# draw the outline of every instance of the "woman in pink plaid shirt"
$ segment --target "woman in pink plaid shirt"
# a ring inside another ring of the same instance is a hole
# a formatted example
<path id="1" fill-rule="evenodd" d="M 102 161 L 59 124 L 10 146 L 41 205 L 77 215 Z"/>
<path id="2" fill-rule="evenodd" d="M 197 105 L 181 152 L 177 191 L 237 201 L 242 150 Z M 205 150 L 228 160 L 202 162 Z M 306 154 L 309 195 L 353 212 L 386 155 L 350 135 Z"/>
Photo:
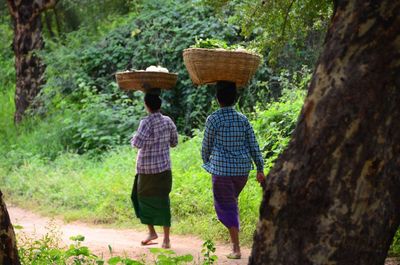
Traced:
<path id="1" fill-rule="evenodd" d="M 170 118 L 160 113 L 161 104 L 161 100 L 158 95 L 146 94 L 144 98 L 145 105 L 149 115 L 141 120 L 138 130 L 131 140 L 131 146 L 139 149 L 137 156 L 136 173 L 131 197 L 136 215 L 140 219 L 142 223 L 148 225 L 149 234 L 147 238 L 141 242 L 144 245 L 151 244 L 158 236 L 153 225 L 159 225 L 164 227 L 164 239 L 162 245 L 163 248 L 170 248 L 170 241 L 169 234 L 171 223 L 171 218 L 169 194 L 171 190 L 172 184 L 171 164 L 169 151 L 170 147 L 175 147 L 178 142 L 178 136 L 176 126 Z"/>

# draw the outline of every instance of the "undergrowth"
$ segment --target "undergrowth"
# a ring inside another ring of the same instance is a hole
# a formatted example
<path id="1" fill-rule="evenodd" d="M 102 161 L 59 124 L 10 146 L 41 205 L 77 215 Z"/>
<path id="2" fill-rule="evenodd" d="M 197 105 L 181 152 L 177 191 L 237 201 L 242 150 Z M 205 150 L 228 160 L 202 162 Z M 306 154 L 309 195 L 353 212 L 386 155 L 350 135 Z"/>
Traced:
<path id="1" fill-rule="evenodd" d="M 144 255 L 140 258 L 130 258 L 128 254 L 122 255 L 114 255 L 112 246 L 108 245 L 109 253 L 101 253 L 101 255 L 97 255 L 88 247 L 84 245 L 85 236 L 79 235 L 70 237 L 71 244 L 65 245 L 61 239 L 62 234 L 54 223 L 48 223 L 47 232 L 42 236 L 34 235 L 28 235 L 22 231 L 17 232 L 17 238 L 18 248 L 21 265 L 45 265 L 49 264 L 66 265 L 101 265 L 105 264 L 114 265 L 139 265 L 152 264 L 163 265 L 182 264 L 211 264 L 208 256 L 204 256 L 204 262 L 202 263 L 200 261 L 194 262 L 192 254 L 178 255 L 173 251 L 159 248 L 149 248 L 149 255 Z M 23 230 L 23 227 L 17 227 L 18 229 Z M 104 255 L 109 257 L 104 259 Z M 210 250 L 215 251 L 215 248 Z"/>

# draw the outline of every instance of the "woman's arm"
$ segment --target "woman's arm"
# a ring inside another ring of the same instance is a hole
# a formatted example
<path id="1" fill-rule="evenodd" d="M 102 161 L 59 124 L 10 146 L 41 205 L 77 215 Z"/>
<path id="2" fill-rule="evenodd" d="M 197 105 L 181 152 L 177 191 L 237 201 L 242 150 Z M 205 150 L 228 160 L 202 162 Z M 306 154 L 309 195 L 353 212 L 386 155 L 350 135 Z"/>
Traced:
<path id="1" fill-rule="evenodd" d="M 204 136 L 202 143 L 202 159 L 204 163 L 210 162 L 209 161 L 210 157 L 213 146 L 214 137 L 215 133 L 215 130 L 211 120 L 210 117 L 208 117 L 206 122 Z"/>
<path id="2" fill-rule="evenodd" d="M 131 140 L 131 146 L 139 149 L 144 147 L 143 146 L 145 145 L 146 141 L 148 138 L 150 133 L 150 129 L 146 121 L 147 120 L 141 120 L 137 131 Z"/>
<path id="3" fill-rule="evenodd" d="M 177 129 L 175 125 L 172 121 L 171 119 L 171 133 L 170 142 L 170 146 L 173 147 L 177 146 L 178 142 L 178 136 Z"/>
<path id="4" fill-rule="evenodd" d="M 250 152 L 250 154 L 257 168 L 257 172 L 263 172 L 264 163 L 261 151 L 260 150 L 259 145 L 256 139 L 253 128 L 252 128 L 251 124 L 247 121 L 247 129 L 246 134 L 247 142 Z"/>

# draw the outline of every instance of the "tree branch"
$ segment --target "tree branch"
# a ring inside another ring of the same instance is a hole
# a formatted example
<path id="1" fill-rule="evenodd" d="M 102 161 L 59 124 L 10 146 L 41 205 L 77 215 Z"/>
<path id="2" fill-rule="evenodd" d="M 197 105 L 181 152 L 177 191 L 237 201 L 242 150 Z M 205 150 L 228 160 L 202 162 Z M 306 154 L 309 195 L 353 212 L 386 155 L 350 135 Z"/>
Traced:
<path id="1" fill-rule="evenodd" d="M 17 8 L 17 1 L 9 0 L 7 0 L 7 3 L 9 11 L 12 17 L 15 17 L 15 15 Z"/>
<path id="2" fill-rule="evenodd" d="M 283 23 L 282 30 L 281 39 L 284 39 L 285 35 L 285 32 L 286 28 L 289 15 L 291 9 L 295 1 L 296 0 L 292 0 L 288 7 L 286 11 L 285 18 Z"/>
<path id="3" fill-rule="evenodd" d="M 48 9 L 54 8 L 57 2 L 57 0 L 35 0 L 34 4 L 37 5 L 37 6 L 39 13 L 44 11 Z"/>
<path id="4" fill-rule="evenodd" d="M 259 4 L 256 4 L 252 13 L 250 17 L 251 18 L 253 18 L 258 10 L 259 10 L 258 5 Z M 245 25 L 246 29 L 252 21 L 251 20 L 251 19 L 247 21 Z M 263 6 L 265 5 L 267 1 L 266 0 L 262 0 L 260 3 L 262 7 Z"/>

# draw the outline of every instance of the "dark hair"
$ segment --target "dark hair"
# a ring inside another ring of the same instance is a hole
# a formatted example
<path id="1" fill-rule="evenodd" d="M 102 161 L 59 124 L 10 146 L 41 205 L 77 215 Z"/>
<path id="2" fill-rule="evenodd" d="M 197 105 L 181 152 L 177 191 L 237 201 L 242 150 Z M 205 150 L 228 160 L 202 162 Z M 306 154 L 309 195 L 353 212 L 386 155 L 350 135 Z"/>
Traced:
<path id="1" fill-rule="evenodd" d="M 152 112 L 154 111 L 158 111 L 161 107 L 162 102 L 159 96 L 158 95 L 146 93 L 144 97 L 144 101 L 146 105 Z"/>
<path id="2" fill-rule="evenodd" d="M 216 84 L 216 88 L 217 88 L 216 92 L 216 96 L 218 101 L 221 106 L 233 106 L 235 103 L 237 96 L 236 85 L 234 82 L 226 81 L 218 81 Z"/>

